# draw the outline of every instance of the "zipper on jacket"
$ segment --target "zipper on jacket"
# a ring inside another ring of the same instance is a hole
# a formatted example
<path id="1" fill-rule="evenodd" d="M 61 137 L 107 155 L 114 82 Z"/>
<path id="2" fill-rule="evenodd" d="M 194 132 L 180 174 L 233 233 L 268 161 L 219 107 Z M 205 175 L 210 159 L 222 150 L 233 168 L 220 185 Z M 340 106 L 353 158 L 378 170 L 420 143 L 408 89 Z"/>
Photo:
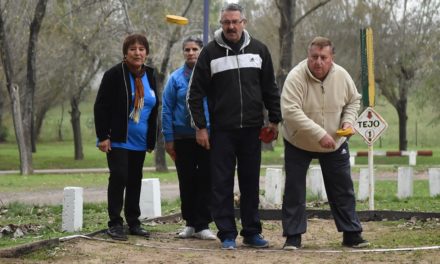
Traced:
<path id="1" fill-rule="evenodd" d="M 325 120 L 324 116 L 325 116 L 324 114 L 325 110 L 324 112 L 325 106 L 325 91 L 324 86 L 322 81 L 320 85 L 321 86 L 322 96 L 322 106 L 321 110 L 322 124 L 324 128 L 325 126 Z"/>
<path id="2" fill-rule="evenodd" d="M 240 70 L 240 66 L 238 58 L 238 55 L 235 55 L 237 62 L 238 80 L 239 84 L 240 96 L 240 128 L 243 128 L 243 101 L 242 88 L 241 81 Z"/>

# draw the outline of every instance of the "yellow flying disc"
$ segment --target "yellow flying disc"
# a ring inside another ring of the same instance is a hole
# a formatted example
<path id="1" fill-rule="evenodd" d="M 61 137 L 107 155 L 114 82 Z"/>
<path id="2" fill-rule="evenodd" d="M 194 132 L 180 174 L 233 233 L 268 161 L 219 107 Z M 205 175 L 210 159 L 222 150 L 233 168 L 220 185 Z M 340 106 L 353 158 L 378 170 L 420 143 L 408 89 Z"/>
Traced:
<path id="1" fill-rule="evenodd" d="M 337 135 L 340 136 L 348 136 L 353 134 L 353 131 L 351 127 L 344 130 L 342 129 L 338 129 L 336 132 Z"/>
<path id="2" fill-rule="evenodd" d="M 181 16 L 171 15 L 166 15 L 166 20 L 167 22 L 176 24 L 181 25 L 185 25 L 189 22 L 187 18 Z"/>

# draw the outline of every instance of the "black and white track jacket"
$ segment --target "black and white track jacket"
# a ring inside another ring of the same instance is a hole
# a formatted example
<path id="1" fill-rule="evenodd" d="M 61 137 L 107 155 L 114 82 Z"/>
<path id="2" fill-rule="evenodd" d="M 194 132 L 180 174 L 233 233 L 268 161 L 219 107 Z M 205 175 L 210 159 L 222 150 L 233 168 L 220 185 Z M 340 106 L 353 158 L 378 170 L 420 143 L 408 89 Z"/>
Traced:
<path id="1" fill-rule="evenodd" d="M 276 84 L 271 56 L 266 46 L 258 40 L 251 38 L 248 32 L 243 30 L 244 40 L 238 55 L 223 41 L 221 28 L 215 32 L 215 39 L 202 49 L 192 75 L 187 96 L 187 102 L 194 125 L 199 129 L 207 127 L 203 107 L 203 98 L 207 95 L 211 129 L 232 129 L 250 127 L 261 127 L 264 121 L 263 112 L 264 107 L 268 110 L 270 122 L 278 124 L 281 120 L 279 91 Z"/>

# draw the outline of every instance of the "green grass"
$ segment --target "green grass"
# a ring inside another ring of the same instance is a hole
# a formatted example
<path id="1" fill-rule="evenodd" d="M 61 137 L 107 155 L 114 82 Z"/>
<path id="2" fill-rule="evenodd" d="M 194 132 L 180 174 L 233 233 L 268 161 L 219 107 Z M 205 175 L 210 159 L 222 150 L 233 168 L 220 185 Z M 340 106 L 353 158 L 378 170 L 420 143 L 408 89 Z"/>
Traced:
<path id="1" fill-rule="evenodd" d="M 429 184 L 428 180 L 415 180 L 413 187 L 414 193 L 412 197 L 401 199 L 397 199 L 397 181 L 389 180 L 378 180 L 375 185 L 375 210 L 411 211 L 418 212 L 439 212 L 440 206 L 440 196 L 430 197 L 429 190 Z M 327 203 L 324 204 L 318 201 L 317 196 L 313 195 L 312 196 L 308 190 L 307 201 L 310 207 L 317 209 L 330 209 Z M 369 200 L 364 201 L 357 201 L 356 210 L 360 211 L 365 210 L 369 210 Z M 358 189 L 358 182 L 355 180 L 354 186 L 356 193 Z"/>
<path id="2" fill-rule="evenodd" d="M 398 199 L 396 195 L 397 193 L 397 181 L 389 180 L 382 181 L 377 181 L 375 187 L 375 209 L 380 210 L 412 211 L 433 212 L 439 212 L 440 206 L 440 196 L 430 197 L 429 192 L 429 184 L 428 180 L 415 180 L 413 187 L 414 193 L 412 197 L 403 199 Z M 369 204 L 368 200 L 363 202 L 357 202 L 357 210 L 369 210 Z"/>
<path id="3" fill-rule="evenodd" d="M 0 192 L 4 193 L 13 192 L 17 192 L 38 191 L 56 189 L 62 189 L 67 186 L 74 186 L 86 188 L 87 187 L 103 187 L 107 186 L 108 180 L 108 173 L 87 173 L 83 174 L 36 174 L 29 176 L 23 176 L 15 174 L 11 175 L 0 175 Z M 176 172 L 171 171 L 167 173 L 151 172 L 144 172 L 144 178 L 159 178 L 161 183 L 177 182 Z"/>
<path id="4" fill-rule="evenodd" d="M 10 235 L 3 235 L 0 239 L 0 248 L 9 247 L 28 243 L 48 239 L 57 238 L 74 234 L 61 231 L 62 219 L 62 206 L 41 206 L 27 205 L 19 203 L 14 203 L 0 207 L 0 227 L 12 224 L 18 226 L 25 225 L 34 227 L 34 231 L 30 232 L 22 237 L 14 238 Z M 93 232 L 107 228 L 108 215 L 107 214 L 107 203 L 85 203 L 83 207 L 83 227 L 80 233 L 85 234 Z M 180 211 L 180 200 L 173 201 L 162 201 L 162 215 L 168 215 Z"/>
<path id="5" fill-rule="evenodd" d="M 96 148 L 93 142 L 84 144 L 84 160 L 73 160 L 73 142 L 69 141 L 62 142 L 49 142 L 39 143 L 37 147 L 37 152 L 33 154 L 33 165 L 34 169 L 57 169 L 80 168 L 107 168 L 106 156 Z M 0 145 L 0 170 L 19 170 L 19 155 L 17 146 L 13 143 L 4 143 Z M 284 148 L 281 140 L 278 141 L 273 151 L 262 151 L 262 165 L 284 164 L 284 160 L 283 156 Z M 440 148 L 430 148 L 434 151 L 432 157 L 421 156 L 417 157 L 417 164 L 416 168 L 421 168 L 425 169 L 432 166 L 440 165 Z M 390 157 L 374 156 L 374 165 L 408 165 L 408 157 Z M 154 167 L 154 154 L 147 153 L 144 166 L 149 167 Z M 356 157 L 356 165 L 366 165 L 368 161 L 367 157 Z M 363 151 L 367 150 L 366 146 L 357 147 L 351 146 L 351 152 Z M 167 156 L 167 166 L 174 166 L 174 162 Z M 375 148 L 375 150 L 390 150 L 388 149 L 383 149 Z"/>

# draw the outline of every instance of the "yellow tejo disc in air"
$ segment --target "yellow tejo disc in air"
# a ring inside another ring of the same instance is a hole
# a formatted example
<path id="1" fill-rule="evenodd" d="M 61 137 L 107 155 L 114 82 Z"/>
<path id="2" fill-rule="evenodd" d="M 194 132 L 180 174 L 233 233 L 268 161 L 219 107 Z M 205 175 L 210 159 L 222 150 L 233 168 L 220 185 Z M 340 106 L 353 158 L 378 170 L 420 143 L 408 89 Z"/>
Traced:
<path id="1" fill-rule="evenodd" d="M 184 17 L 175 15 L 166 15 L 166 20 L 167 22 L 176 24 L 181 25 L 185 25 L 189 23 L 188 19 Z"/>

